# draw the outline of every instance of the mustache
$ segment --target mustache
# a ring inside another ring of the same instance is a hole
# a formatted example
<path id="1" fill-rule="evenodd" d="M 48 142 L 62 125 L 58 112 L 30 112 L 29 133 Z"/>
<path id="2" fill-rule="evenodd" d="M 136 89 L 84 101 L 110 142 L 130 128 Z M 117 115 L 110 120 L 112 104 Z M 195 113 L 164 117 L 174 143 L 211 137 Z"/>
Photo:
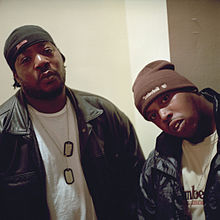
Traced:
<path id="1" fill-rule="evenodd" d="M 63 70 L 64 78 L 64 82 L 65 80 L 65 74 L 66 72 L 65 67 L 63 64 L 63 69 L 59 71 L 62 71 L 60 72 L 56 69 L 52 68 L 50 64 L 48 63 L 44 63 L 46 64 L 38 68 L 38 83 L 45 78 L 49 78 L 51 76 L 55 76 L 59 78 L 59 79 L 63 78 L 61 76 L 62 74 L 61 73 Z"/>
<path id="2" fill-rule="evenodd" d="M 42 79 L 47 78 L 53 75 L 53 76 L 57 76 L 60 77 L 59 73 L 56 71 L 50 68 L 49 69 L 45 69 L 45 70 L 40 72 L 39 79 L 39 81 L 44 80 Z"/>

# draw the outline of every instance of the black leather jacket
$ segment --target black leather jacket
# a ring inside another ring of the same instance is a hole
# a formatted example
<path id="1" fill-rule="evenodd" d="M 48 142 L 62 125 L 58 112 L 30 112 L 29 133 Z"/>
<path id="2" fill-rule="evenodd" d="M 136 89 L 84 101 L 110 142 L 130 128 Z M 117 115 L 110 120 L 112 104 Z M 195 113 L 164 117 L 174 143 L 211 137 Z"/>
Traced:
<path id="1" fill-rule="evenodd" d="M 181 172 L 182 140 L 176 137 L 174 137 L 162 132 L 157 139 L 156 148 L 149 156 L 143 168 L 143 172 L 140 179 L 141 189 L 140 201 L 139 218 L 141 220 L 147 219 L 154 220 L 181 220 L 192 219 L 188 213 L 187 203 L 181 180 Z M 220 218 L 220 144 L 218 140 L 217 153 L 212 161 L 208 178 L 204 194 L 204 205 L 205 215 L 207 220 L 216 220 Z M 217 131 L 220 138 L 220 95 L 213 90 L 209 89 L 205 89 L 200 92 L 210 101 L 213 102 L 214 108 Z"/>
<path id="2" fill-rule="evenodd" d="M 127 117 L 112 104 L 105 99 L 88 93 L 72 90 L 67 88 L 67 94 L 76 111 L 79 132 L 81 156 L 81 162 L 90 193 L 93 199 L 96 212 L 98 219 L 108 220 L 123 219 L 136 219 L 135 215 L 138 179 L 144 160 L 134 129 Z M 35 134 L 28 113 L 23 93 L 20 90 L 0 107 L 0 220 L 44 220 L 49 219 L 49 212 L 46 199 L 45 170 Z"/>

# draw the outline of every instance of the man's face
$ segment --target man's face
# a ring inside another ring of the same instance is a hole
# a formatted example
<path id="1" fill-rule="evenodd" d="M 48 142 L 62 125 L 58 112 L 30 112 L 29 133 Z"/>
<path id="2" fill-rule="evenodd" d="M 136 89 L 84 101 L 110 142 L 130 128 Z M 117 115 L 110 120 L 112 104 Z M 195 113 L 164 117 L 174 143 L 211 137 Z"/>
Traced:
<path id="1" fill-rule="evenodd" d="M 160 128 L 167 133 L 175 136 L 184 138 L 188 139 L 192 138 L 195 134 L 197 130 L 199 121 L 199 108 L 196 101 L 199 96 L 197 94 L 189 92 L 180 92 L 175 91 L 171 92 L 167 92 L 157 97 L 154 101 L 147 109 L 145 114 L 147 119 L 155 124 Z"/>
<path id="2" fill-rule="evenodd" d="M 14 72 L 14 76 L 17 81 L 20 85 L 25 94 L 26 95 L 32 98 L 39 99 L 51 99 L 55 98 L 63 92 L 65 81 L 65 69 L 62 57 L 59 51 L 54 45 L 49 42 L 42 42 L 33 45 L 29 47 L 18 56 L 15 63 L 15 68 L 16 72 Z"/>

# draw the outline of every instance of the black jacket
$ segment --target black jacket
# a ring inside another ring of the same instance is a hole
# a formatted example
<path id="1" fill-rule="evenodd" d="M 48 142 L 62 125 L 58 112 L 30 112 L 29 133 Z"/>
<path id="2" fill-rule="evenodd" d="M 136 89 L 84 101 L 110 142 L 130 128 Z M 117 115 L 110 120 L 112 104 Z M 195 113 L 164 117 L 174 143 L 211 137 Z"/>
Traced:
<path id="1" fill-rule="evenodd" d="M 147 219 L 154 220 L 152 219 L 161 220 L 181 220 L 192 219 L 188 213 L 187 202 L 181 180 L 182 139 L 174 137 L 162 132 L 157 139 L 155 150 L 151 152 L 143 168 L 140 180 L 141 190 L 140 199 L 139 220 Z M 204 205 L 205 215 L 207 220 L 216 220 L 220 218 L 220 144 L 218 140 L 217 153 L 212 161 L 204 194 Z M 217 130 L 218 135 L 220 136 L 220 95 L 213 90 L 209 89 L 205 89 L 200 92 L 210 101 L 213 102 L 214 107 Z"/>
<path id="2" fill-rule="evenodd" d="M 67 89 L 67 94 L 76 112 L 79 132 L 81 157 L 81 162 L 90 193 L 92 197 L 98 219 L 109 220 L 124 219 L 135 219 L 136 202 L 138 181 L 140 171 L 144 162 L 144 158 L 137 138 L 133 127 L 127 117 L 111 103 L 105 99 L 88 93 Z M 46 199 L 45 170 L 32 124 L 28 114 L 26 103 L 21 90 L 20 90 L 0 107 L 0 220 L 44 220 L 49 219 L 49 212 Z"/>

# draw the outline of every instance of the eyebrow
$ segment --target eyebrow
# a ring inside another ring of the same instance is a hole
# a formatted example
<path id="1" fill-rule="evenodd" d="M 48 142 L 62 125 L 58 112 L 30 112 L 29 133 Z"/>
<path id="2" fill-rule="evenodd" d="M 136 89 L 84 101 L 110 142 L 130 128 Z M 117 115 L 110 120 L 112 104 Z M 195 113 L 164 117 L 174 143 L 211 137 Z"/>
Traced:
<path id="1" fill-rule="evenodd" d="M 47 41 L 43 41 L 35 44 L 33 45 L 36 45 L 36 47 L 42 47 L 46 45 L 47 44 L 51 46 L 53 45 L 51 42 Z"/>
<path id="2" fill-rule="evenodd" d="M 42 47 L 46 45 L 47 44 L 51 46 L 52 44 L 53 46 L 53 44 L 47 41 L 41 41 L 43 42 L 39 42 L 36 46 L 38 47 Z"/>
<path id="3" fill-rule="evenodd" d="M 41 42 L 40 42 L 35 45 L 37 48 L 41 48 L 45 46 L 47 43 L 49 46 L 53 46 L 53 44 L 47 41 L 43 41 Z M 23 51 L 22 50 L 21 54 L 29 53 L 27 52 L 29 51 L 31 46 L 27 48 Z M 32 46 L 34 46 L 33 44 Z"/>

